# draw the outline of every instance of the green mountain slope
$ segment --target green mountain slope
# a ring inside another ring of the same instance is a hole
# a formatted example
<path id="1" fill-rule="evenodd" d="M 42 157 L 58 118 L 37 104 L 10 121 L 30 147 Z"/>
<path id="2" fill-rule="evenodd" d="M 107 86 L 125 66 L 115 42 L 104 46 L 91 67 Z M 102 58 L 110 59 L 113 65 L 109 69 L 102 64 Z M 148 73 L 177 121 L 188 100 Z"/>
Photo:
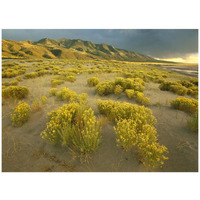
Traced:
<path id="1" fill-rule="evenodd" d="M 67 59 L 74 59 L 87 60 L 92 59 L 109 60 L 132 61 L 149 61 L 151 62 L 158 61 L 153 58 L 138 53 L 116 48 L 110 45 L 104 44 L 96 44 L 92 42 L 88 41 L 79 40 L 79 39 L 74 40 L 65 38 L 56 40 L 54 39 L 45 38 L 35 42 L 30 40 L 22 41 L 2 40 L 2 58 L 49 58 L 56 59 L 54 58 Z"/>

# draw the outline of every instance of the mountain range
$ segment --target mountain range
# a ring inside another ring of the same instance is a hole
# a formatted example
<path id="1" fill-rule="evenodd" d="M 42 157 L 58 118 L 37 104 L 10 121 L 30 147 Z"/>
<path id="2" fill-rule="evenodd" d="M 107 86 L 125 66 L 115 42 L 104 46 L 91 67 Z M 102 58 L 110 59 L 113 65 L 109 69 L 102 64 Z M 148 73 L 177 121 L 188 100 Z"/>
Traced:
<path id="1" fill-rule="evenodd" d="M 2 40 L 2 58 L 35 58 L 40 59 L 44 58 L 53 59 L 69 59 L 76 60 L 74 59 L 83 60 L 89 60 L 93 59 L 100 60 L 112 60 L 129 61 L 133 61 L 138 62 L 136 61 L 149 62 L 156 62 L 157 60 L 149 56 L 143 55 L 139 53 L 134 52 L 116 48 L 111 45 L 103 44 L 96 44 L 92 42 L 88 41 L 84 41 L 79 39 L 59 39 L 57 40 L 55 39 L 44 38 L 35 42 L 31 40 L 20 41 L 6 40 Z"/>

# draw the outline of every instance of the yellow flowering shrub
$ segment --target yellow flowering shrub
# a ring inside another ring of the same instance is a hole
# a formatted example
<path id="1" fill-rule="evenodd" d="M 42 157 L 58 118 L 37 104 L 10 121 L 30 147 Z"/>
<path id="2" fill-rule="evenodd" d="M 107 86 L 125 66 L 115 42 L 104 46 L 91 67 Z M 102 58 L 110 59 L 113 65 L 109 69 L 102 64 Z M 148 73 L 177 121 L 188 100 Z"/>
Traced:
<path id="1" fill-rule="evenodd" d="M 38 72 L 29 72 L 31 73 L 26 73 L 24 76 L 25 79 L 35 78 L 39 76 Z"/>
<path id="2" fill-rule="evenodd" d="M 116 135 L 117 139 L 116 140 L 118 145 L 123 147 L 127 151 L 133 149 L 133 147 L 137 147 L 139 156 L 143 164 L 151 167 L 155 167 L 162 166 L 167 158 L 165 155 L 167 153 L 167 149 L 164 145 L 160 145 L 157 141 L 157 132 L 154 126 L 157 120 L 155 118 L 152 114 L 152 111 L 149 109 L 135 104 L 125 103 L 127 102 L 122 103 L 117 101 L 107 100 L 98 100 L 97 103 L 100 114 L 104 114 L 111 119 L 116 121 L 117 126 L 114 128 Z"/>
<path id="3" fill-rule="evenodd" d="M 160 90 L 166 91 L 170 91 L 175 93 L 179 95 L 185 95 L 188 93 L 188 89 L 189 88 L 185 87 L 191 85 L 187 83 L 189 82 L 183 81 L 176 81 L 178 82 L 172 81 L 166 81 L 162 82 L 159 86 Z"/>
<path id="4" fill-rule="evenodd" d="M 114 88 L 115 86 L 114 82 L 110 81 L 105 81 L 98 83 L 95 88 L 97 93 L 101 96 L 104 96 L 110 94 L 114 92 Z"/>
<path id="5" fill-rule="evenodd" d="M 117 138 L 116 140 L 118 145 L 123 147 L 126 151 L 129 151 L 135 147 L 137 147 L 140 160 L 144 165 L 155 168 L 156 167 L 160 167 L 164 164 L 164 160 L 169 159 L 164 155 L 167 153 L 167 149 L 164 145 L 160 145 L 157 141 L 157 132 L 154 126 L 147 124 L 143 124 L 142 127 L 138 128 L 137 123 L 132 119 L 125 119 L 117 121 L 117 126 L 115 127 L 114 128 Z"/>
<path id="6" fill-rule="evenodd" d="M 56 96 L 56 94 L 58 90 L 57 88 L 51 88 L 49 91 L 49 95 L 52 96 Z"/>
<path id="7" fill-rule="evenodd" d="M 115 85 L 120 85 L 125 89 L 123 90 L 128 89 L 132 89 L 136 91 L 142 91 L 140 92 L 144 91 L 145 87 L 144 88 L 145 82 L 140 78 L 128 78 L 126 79 L 121 77 L 117 77 L 115 80 Z"/>
<path id="8" fill-rule="evenodd" d="M 29 118 L 31 113 L 31 109 L 30 107 L 27 103 L 23 102 L 19 102 L 17 107 L 16 107 L 11 115 L 11 117 L 12 125 L 18 127 L 22 126 L 26 121 L 28 121 Z"/>
<path id="9" fill-rule="evenodd" d="M 141 92 L 136 92 L 135 94 L 135 98 L 136 102 L 142 104 L 142 105 L 146 105 L 150 102 L 149 98 L 143 96 L 145 95 Z"/>
<path id="10" fill-rule="evenodd" d="M 90 87 L 95 86 L 99 83 L 99 79 L 96 77 L 90 77 L 87 81 L 87 83 Z"/>
<path id="11" fill-rule="evenodd" d="M 5 98 L 13 98 L 22 99 L 27 97 L 29 93 L 29 91 L 28 87 L 22 86 L 10 86 L 2 90 L 2 96 Z"/>
<path id="12" fill-rule="evenodd" d="M 114 91 L 115 96 L 116 95 L 120 95 L 123 91 L 123 87 L 119 85 L 116 85 Z"/>
<path id="13" fill-rule="evenodd" d="M 14 86 L 18 85 L 18 81 L 16 80 L 12 81 L 8 82 L 9 81 L 2 82 L 2 85 L 9 86 Z"/>
<path id="14" fill-rule="evenodd" d="M 76 103 L 70 103 L 69 105 L 64 105 L 58 109 L 48 114 L 49 121 L 45 130 L 41 134 L 42 138 L 47 140 L 55 144 L 60 144 L 64 146 L 71 146 L 79 152 L 84 153 L 88 153 L 92 152 L 96 150 L 101 140 L 100 131 L 100 126 L 96 118 L 92 109 L 90 108 L 88 109 L 80 104 Z"/>
<path id="15" fill-rule="evenodd" d="M 75 118 L 76 122 L 74 128 L 75 130 L 72 139 L 72 143 L 76 149 L 82 153 L 89 153 L 95 151 L 99 145 L 101 140 L 100 131 L 100 125 L 96 118 L 94 114 L 94 111 L 90 108 L 85 110 Z"/>
<path id="16" fill-rule="evenodd" d="M 179 97 L 175 99 L 170 102 L 172 108 L 174 108 L 185 112 L 191 114 L 193 114 L 198 111 L 198 100 L 194 99 L 190 99 L 183 97 Z"/>
<path id="17" fill-rule="evenodd" d="M 131 89 L 126 89 L 125 92 L 127 96 L 129 99 L 133 99 L 135 95 L 135 90 Z"/>
<path id="18" fill-rule="evenodd" d="M 76 101 L 78 96 L 77 94 L 68 88 L 64 87 L 62 87 L 61 90 L 56 93 L 56 96 L 58 100 L 75 101 Z"/>
<path id="19" fill-rule="evenodd" d="M 193 87 L 189 87 L 187 93 L 189 95 L 193 97 L 199 96 L 198 95 L 198 87 L 196 86 L 191 86 Z"/>
<path id="20" fill-rule="evenodd" d="M 88 96 L 87 93 L 81 93 L 83 94 L 79 94 L 77 98 L 77 102 L 84 105 L 87 105 L 88 101 L 87 100 Z"/>
<path id="21" fill-rule="evenodd" d="M 64 80 L 62 80 L 52 79 L 51 82 L 52 87 L 57 87 L 55 86 L 60 85 L 64 83 Z"/>
<path id="22" fill-rule="evenodd" d="M 134 119 L 137 123 L 138 125 L 147 123 L 152 125 L 156 123 L 156 119 L 155 118 L 152 114 L 152 112 L 150 109 L 143 106 L 140 106 L 136 104 L 133 104 L 125 102 L 122 103 L 118 101 L 108 100 L 98 100 L 97 103 L 98 109 L 100 113 L 105 115 L 109 118 L 116 121 L 120 119 Z"/>
<path id="23" fill-rule="evenodd" d="M 76 77 L 71 75 L 72 76 L 67 76 L 66 79 L 67 81 L 74 82 L 76 81 Z"/>
<path id="24" fill-rule="evenodd" d="M 188 90 L 186 87 L 178 84 L 174 85 L 171 85 L 169 91 L 171 91 L 179 95 L 183 95 L 187 94 Z"/>

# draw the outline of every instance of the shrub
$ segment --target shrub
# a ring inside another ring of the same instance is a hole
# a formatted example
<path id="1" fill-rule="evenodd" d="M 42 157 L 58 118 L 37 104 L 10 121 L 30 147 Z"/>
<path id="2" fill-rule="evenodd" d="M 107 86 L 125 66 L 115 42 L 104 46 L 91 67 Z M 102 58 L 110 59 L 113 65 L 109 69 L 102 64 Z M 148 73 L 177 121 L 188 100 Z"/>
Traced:
<path id="1" fill-rule="evenodd" d="M 31 72 L 24 75 L 25 80 L 26 79 L 35 78 L 39 76 L 38 72 Z"/>
<path id="2" fill-rule="evenodd" d="M 13 114 L 11 114 L 11 117 L 12 125 L 18 127 L 22 126 L 26 121 L 28 121 L 29 118 L 31 113 L 31 109 L 29 105 L 27 103 L 23 102 L 19 102 L 17 107 L 14 110 Z"/>
<path id="3" fill-rule="evenodd" d="M 185 80 L 181 80 L 183 81 L 177 81 L 177 83 L 179 83 L 183 86 L 187 87 L 188 88 L 194 86 L 193 83 L 190 82 Z"/>
<path id="4" fill-rule="evenodd" d="M 41 96 L 43 97 L 37 98 L 35 99 L 32 104 L 32 109 L 33 111 L 37 111 L 41 109 L 43 105 L 47 102 L 47 97 L 45 96 Z"/>
<path id="5" fill-rule="evenodd" d="M 103 81 L 105 82 L 101 82 L 97 84 L 95 88 L 97 92 L 100 96 L 104 96 L 110 94 L 114 92 L 114 82 L 110 81 Z"/>
<path id="6" fill-rule="evenodd" d="M 71 146 L 79 152 L 82 153 L 90 153 L 96 150 L 101 140 L 100 131 L 100 127 L 92 109 L 90 107 L 89 109 L 85 108 L 79 104 L 75 103 L 70 103 L 72 104 L 64 105 L 55 111 L 52 111 L 49 115 L 49 121 L 45 130 L 41 134 L 42 138 L 47 140 L 55 144 L 60 144 L 64 146 Z"/>
<path id="7" fill-rule="evenodd" d="M 87 105 L 88 101 L 87 102 L 88 95 L 85 93 L 81 93 L 83 94 L 78 95 L 77 99 L 78 103 L 80 103 L 82 105 Z"/>
<path id="8" fill-rule="evenodd" d="M 135 98 L 136 102 L 137 102 L 143 105 L 147 105 L 150 101 L 149 98 L 143 96 L 145 95 L 141 92 L 136 92 L 135 94 Z"/>
<path id="9" fill-rule="evenodd" d="M 99 79 L 96 77 L 90 77 L 87 81 L 87 83 L 90 87 L 95 86 L 99 83 Z"/>
<path id="10" fill-rule="evenodd" d="M 76 93 L 69 89 L 65 87 L 62 87 L 60 92 L 59 90 L 56 94 L 57 99 L 60 100 L 72 101 L 70 102 L 75 101 L 76 101 L 78 96 Z"/>
<path id="11" fill-rule="evenodd" d="M 177 85 L 179 84 L 175 85 L 171 85 L 170 87 L 170 91 L 171 91 L 179 95 L 183 95 L 187 94 L 188 90 L 187 88 L 181 85 Z"/>
<path id="12" fill-rule="evenodd" d="M 57 88 L 51 88 L 49 91 L 49 95 L 52 96 L 56 96 L 57 90 L 58 92 Z"/>
<path id="13" fill-rule="evenodd" d="M 129 99 L 133 99 L 135 96 L 135 91 L 132 89 L 126 89 L 125 92 L 127 96 Z"/>
<path id="14" fill-rule="evenodd" d="M 98 100 L 97 103 L 98 109 L 100 113 L 106 115 L 109 119 L 117 121 L 123 119 L 130 119 L 130 118 L 136 121 L 138 125 L 139 126 L 147 123 L 151 125 L 152 125 L 157 122 L 156 121 L 155 117 L 152 115 L 152 111 L 148 108 L 134 104 L 124 102 L 122 103 L 118 101 L 106 100 Z"/>
<path id="15" fill-rule="evenodd" d="M 168 159 L 165 155 L 167 152 L 167 148 L 163 145 L 161 146 L 157 141 L 157 132 L 154 126 L 148 125 L 150 124 L 144 124 L 139 130 L 137 124 L 134 120 L 130 119 L 123 119 L 125 120 L 120 120 L 117 122 L 117 126 L 115 127 L 114 128 L 117 138 L 116 140 L 118 145 L 123 147 L 126 151 L 128 151 L 132 149 L 136 146 L 138 148 L 138 152 L 140 159 L 144 165 L 146 165 L 154 168 L 160 166 L 160 167 L 164 164 L 164 160 Z"/>
<path id="16" fill-rule="evenodd" d="M 144 91 L 145 87 L 144 86 L 145 84 L 143 80 L 139 78 L 128 78 L 126 79 L 119 77 L 115 79 L 115 85 L 120 85 L 125 89 L 123 90 L 128 89 L 134 89 L 136 91 L 142 91 L 140 92 Z"/>
<path id="17" fill-rule="evenodd" d="M 27 87 L 23 86 L 10 86 L 2 90 L 2 96 L 5 98 L 13 98 L 22 99 L 28 96 L 29 92 L 29 89 Z"/>
<path id="18" fill-rule="evenodd" d="M 190 82 L 185 81 L 181 81 L 175 82 L 171 81 L 167 82 L 168 81 L 161 83 L 159 87 L 161 90 L 166 91 L 171 91 L 179 95 L 186 95 L 188 92 L 188 88 L 185 86 L 189 86 L 191 85 Z"/>
<path id="19" fill-rule="evenodd" d="M 9 86 L 14 86 L 18 85 L 18 81 L 14 80 L 15 81 L 9 81 L 11 82 L 6 81 L 2 83 L 2 85 Z"/>
<path id="20" fill-rule="evenodd" d="M 74 82 L 76 81 L 76 77 L 74 76 L 67 76 L 66 79 L 67 81 Z"/>
<path id="21" fill-rule="evenodd" d="M 197 110 L 198 112 L 198 100 L 194 99 L 189 99 L 184 97 L 181 97 L 177 98 L 171 101 L 170 103 L 172 108 L 180 110 L 190 114 L 194 114 Z"/>
<path id="22" fill-rule="evenodd" d="M 114 91 L 115 95 L 120 95 L 123 91 L 123 87 L 119 85 L 116 85 Z"/>
<path id="23" fill-rule="evenodd" d="M 165 81 L 167 82 L 163 82 L 159 85 L 159 89 L 163 91 L 169 91 L 171 86 L 171 85 L 175 85 L 177 83 L 170 81 Z"/>
<path id="24" fill-rule="evenodd" d="M 17 76 L 16 79 L 18 82 L 22 81 L 22 78 L 19 76 Z"/>
<path id="25" fill-rule="evenodd" d="M 62 80 L 52 79 L 51 82 L 52 87 L 57 87 L 55 86 L 60 85 L 64 83 L 64 80 Z"/>
<path id="26" fill-rule="evenodd" d="M 189 95 L 193 97 L 199 96 L 198 95 L 198 87 L 194 86 L 193 87 L 189 87 L 187 93 Z"/>
<path id="27" fill-rule="evenodd" d="M 192 115 L 190 119 L 188 119 L 187 123 L 190 130 L 194 131 L 192 132 L 197 132 L 198 134 L 198 112 L 197 112 L 193 115 Z"/>

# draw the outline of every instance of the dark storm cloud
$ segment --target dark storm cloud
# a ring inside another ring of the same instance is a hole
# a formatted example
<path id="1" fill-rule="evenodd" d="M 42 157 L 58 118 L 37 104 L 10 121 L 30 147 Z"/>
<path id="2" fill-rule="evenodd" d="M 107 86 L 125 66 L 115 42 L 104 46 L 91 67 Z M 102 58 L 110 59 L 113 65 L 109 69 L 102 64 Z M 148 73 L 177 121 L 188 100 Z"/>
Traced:
<path id="1" fill-rule="evenodd" d="M 112 45 L 118 48 L 125 49 L 160 58 L 175 57 L 181 56 L 182 57 L 186 56 L 189 54 L 198 52 L 198 29 L 4 29 L 2 32 L 2 38 L 20 41 L 23 40 L 31 40 L 36 41 L 43 38 L 48 38 L 57 39 L 62 38 L 79 39 L 91 41 L 95 43 L 104 43 Z"/>

